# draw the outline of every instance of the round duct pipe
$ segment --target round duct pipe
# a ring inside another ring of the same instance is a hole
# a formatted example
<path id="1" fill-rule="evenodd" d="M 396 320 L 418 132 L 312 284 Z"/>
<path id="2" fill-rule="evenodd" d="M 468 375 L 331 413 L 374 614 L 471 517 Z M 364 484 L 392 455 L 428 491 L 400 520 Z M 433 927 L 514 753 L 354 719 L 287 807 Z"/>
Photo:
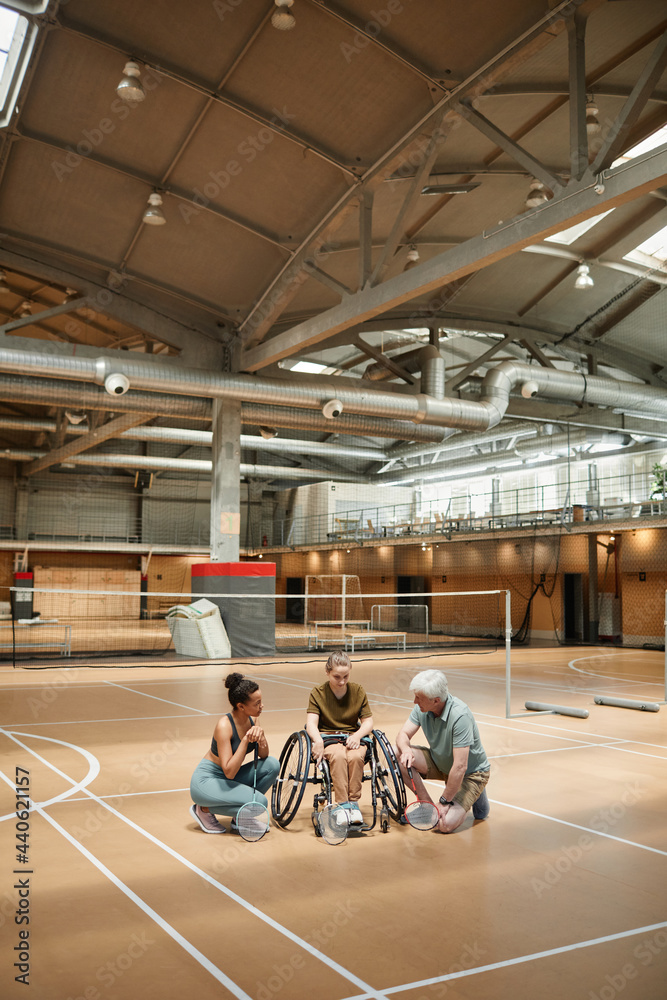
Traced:
<path id="1" fill-rule="evenodd" d="M 201 473 L 210 474 L 212 470 L 212 460 L 183 459 L 125 454 L 91 453 L 86 452 L 63 458 L 64 463 L 75 466 L 87 466 Z M 331 470 L 299 468 L 286 466 L 266 466 L 240 463 L 240 475 L 258 478 L 272 479 L 331 480 Z M 0 451 L 0 460 L 28 463 L 33 460 L 43 457 L 47 453 L 34 449 L 5 449 Z M 370 481 L 365 477 L 349 473 L 336 474 L 336 481 L 365 484 Z"/>
<path id="2" fill-rule="evenodd" d="M 486 430 L 497 425 L 505 415 L 510 395 L 515 386 L 529 380 L 536 381 L 540 396 L 632 410 L 667 416 L 667 392 L 662 389 L 504 360 L 484 376 L 479 401 L 450 398 L 439 399 L 423 394 L 369 392 L 367 386 L 344 388 L 345 379 L 322 381 L 315 383 L 262 379 L 242 374 L 212 373 L 196 369 L 178 368 L 164 364 L 133 361 L 126 356 L 121 360 L 76 358 L 0 348 L 0 370 L 18 373 L 103 383 L 109 374 L 124 374 L 131 387 L 164 393 L 232 399 L 320 410 L 333 395 L 340 400 L 346 413 L 476 430 Z M 275 422 L 262 420 L 273 426 Z"/>

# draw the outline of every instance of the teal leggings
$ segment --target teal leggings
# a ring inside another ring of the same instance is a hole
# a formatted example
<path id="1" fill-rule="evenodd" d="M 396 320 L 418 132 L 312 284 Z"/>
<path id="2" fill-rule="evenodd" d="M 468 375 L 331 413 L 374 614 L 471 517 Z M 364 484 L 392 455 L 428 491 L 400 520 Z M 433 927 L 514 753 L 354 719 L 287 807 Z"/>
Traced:
<path id="1" fill-rule="evenodd" d="M 193 802 L 201 806 L 206 806 L 211 813 L 231 816 L 235 816 L 241 806 L 253 800 L 253 775 L 254 765 L 252 761 L 241 766 L 234 779 L 227 779 L 219 766 L 206 758 L 200 761 L 191 779 L 190 791 Z M 256 800 L 268 809 L 268 801 L 264 794 L 273 784 L 279 772 L 280 764 L 276 758 L 268 757 L 257 761 L 257 785 Z"/>

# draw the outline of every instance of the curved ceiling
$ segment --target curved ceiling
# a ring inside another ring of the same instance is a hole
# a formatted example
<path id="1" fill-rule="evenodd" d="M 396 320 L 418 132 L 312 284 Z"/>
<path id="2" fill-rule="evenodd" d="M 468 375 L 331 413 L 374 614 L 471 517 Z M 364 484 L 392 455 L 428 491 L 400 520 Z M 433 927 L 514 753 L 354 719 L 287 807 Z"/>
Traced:
<path id="1" fill-rule="evenodd" d="M 133 351 L 153 362 L 311 382 L 314 376 L 291 371 L 299 360 L 322 365 L 329 384 L 344 378 L 346 390 L 412 393 L 420 390 L 418 347 L 436 343 L 446 361 L 446 395 L 477 399 L 480 376 L 506 359 L 666 389 L 665 271 L 649 259 L 629 261 L 625 255 L 667 224 L 667 148 L 664 144 L 614 166 L 623 154 L 667 124 L 667 25 L 663 0 L 506 0 L 461 5 L 439 0 L 293 1 L 293 30 L 276 30 L 271 0 L 219 0 L 195 3 L 63 0 L 35 13 L 29 4 L 14 4 L 39 31 L 13 116 L 0 133 L 0 259 L 10 291 L 0 297 L 3 345 L 19 351 L 38 348 L 65 357 Z M 651 415 L 630 417 L 584 404 L 515 398 L 505 420 L 583 424 L 663 436 Z M 18 399 L 0 378 L 0 416 L 20 418 L 58 417 L 66 404 L 55 383 L 42 406 L 27 391 Z M 406 440 L 342 421 L 335 428 L 350 444 L 347 467 L 362 474 L 381 468 L 351 450 L 356 446 Z M 58 447 L 58 436 L 4 423 L 0 436 L 5 446 Z M 130 105 L 115 91 L 128 59 L 137 62 L 146 98 Z M 287 414 L 280 438 L 326 439 L 326 423 L 290 424 Z M 152 193 L 160 193 L 166 225 L 147 225 L 142 217 Z M 575 288 L 580 263 L 588 263 L 593 287 Z M 548 238 L 588 220 L 570 243 Z M 261 410 L 243 415 L 249 433 L 267 418 Z M 266 456 L 267 479 L 277 483 L 274 452 Z M 90 428 L 109 420 L 101 401 L 94 413 Z M 341 459 L 332 453 L 329 468 L 335 479 Z M 257 461 L 261 467 L 263 438 L 256 436 Z"/>

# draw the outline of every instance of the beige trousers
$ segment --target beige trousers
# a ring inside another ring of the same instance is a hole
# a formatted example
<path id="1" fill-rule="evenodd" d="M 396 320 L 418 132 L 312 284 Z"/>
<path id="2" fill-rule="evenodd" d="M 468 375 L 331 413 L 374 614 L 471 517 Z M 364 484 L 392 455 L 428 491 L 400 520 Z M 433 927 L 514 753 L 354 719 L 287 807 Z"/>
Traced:
<path id="1" fill-rule="evenodd" d="M 363 768 L 367 749 L 365 745 L 353 750 L 348 748 L 342 743 L 332 743 L 325 747 L 324 755 L 329 764 L 335 801 L 340 803 L 346 801 L 358 801 L 361 797 Z"/>

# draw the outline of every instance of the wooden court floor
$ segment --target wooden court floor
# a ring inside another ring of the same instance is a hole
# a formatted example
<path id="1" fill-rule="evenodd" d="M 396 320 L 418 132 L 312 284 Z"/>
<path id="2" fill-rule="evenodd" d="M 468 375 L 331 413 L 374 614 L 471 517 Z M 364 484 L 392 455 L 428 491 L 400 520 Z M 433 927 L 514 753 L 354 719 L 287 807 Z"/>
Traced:
<path id="1" fill-rule="evenodd" d="M 519 713 L 527 699 L 589 708 L 588 720 L 552 716 L 506 719 L 503 652 L 374 654 L 355 655 L 352 675 L 368 691 L 376 726 L 393 739 L 412 706 L 407 686 L 413 673 L 430 666 L 447 671 L 451 691 L 472 706 L 492 768 L 489 819 L 444 836 L 397 825 L 330 847 L 313 835 L 310 785 L 297 816 L 286 830 L 274 827 L 260 843 L 248 844 L 232 834 L 205 836 L 189 816 L 189 778 L 209 742 L 214 722 L 228 707 L 222 679 L 235 662 L 119 669 L 53 666 L 45 670 L 0 668 L 2 791 L 0 834 L 0 996 L 46 1000 L 146 1000 L 246 998 L 261 1000 L 355 1000 L 399 998 L 406 1000 L 665 1000 L 667 988 L 667 706 L 652 714 L 594 705 L 595 693 L 659 701 L 663 696 L 664 654 L 631 649 L 514 649 L 512 710 Z M 261 719 L 276 757 L 290 733 L 302 727 L 309 689 L 323 680 L 324 655 L 312 653 L 243 663 L 239 669 L 260 681 L 266 708 Z M 32 807 L 27 820 L 16 820 L 15 776 L 28 779 Z"/>

